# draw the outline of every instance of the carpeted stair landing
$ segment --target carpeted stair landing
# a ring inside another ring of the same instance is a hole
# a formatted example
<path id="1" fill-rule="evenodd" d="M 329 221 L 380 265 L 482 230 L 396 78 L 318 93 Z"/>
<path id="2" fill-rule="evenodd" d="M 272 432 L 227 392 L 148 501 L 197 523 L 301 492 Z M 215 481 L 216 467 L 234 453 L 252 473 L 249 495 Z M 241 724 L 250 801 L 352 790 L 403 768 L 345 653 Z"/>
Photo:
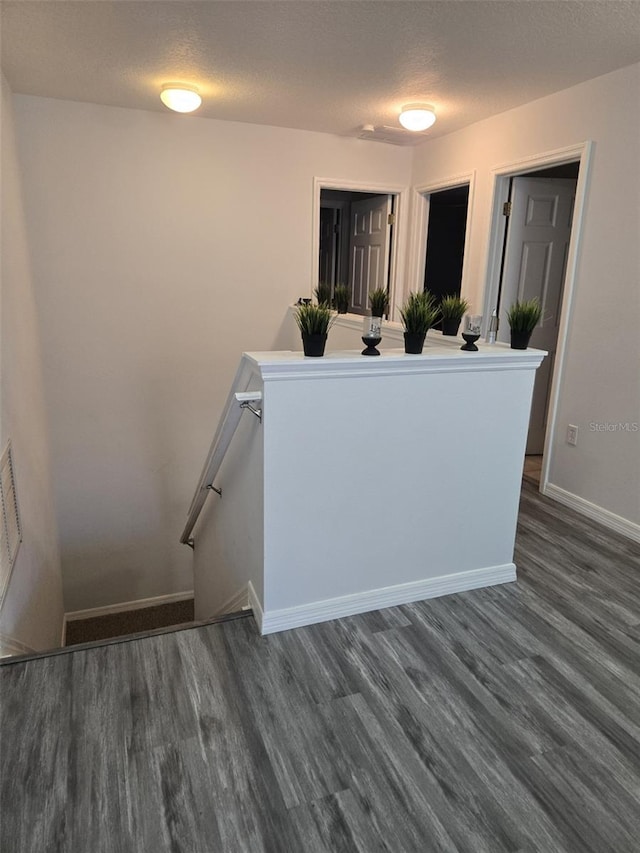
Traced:
<path id="1" fill-rule="evenodd" d="M 66 629 L 65 646 L 69 646 L 106 639 L 194 622 L 194 600 L 190 599 L 184 601 L 168 603 L 129 611 L 67 622 Z"/>

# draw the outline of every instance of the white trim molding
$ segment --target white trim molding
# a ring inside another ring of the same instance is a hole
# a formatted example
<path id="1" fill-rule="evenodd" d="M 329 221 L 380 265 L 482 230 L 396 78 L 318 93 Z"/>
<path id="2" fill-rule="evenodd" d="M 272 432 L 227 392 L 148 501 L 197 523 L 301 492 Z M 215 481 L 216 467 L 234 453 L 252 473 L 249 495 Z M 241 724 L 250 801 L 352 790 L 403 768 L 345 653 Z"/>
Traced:
<path id="1" fill-rule="evenodd" d="M 256 621 L 262 635 L 268 634 L 371 611 L 464 591 L 516 581 L 516 566 L 512 563 L 494 566 L 392 586 L 334 598 L 279 610 L 263 612 L 250 583 L 250 599 Z"/>
<path id="2" fill-rule="evenodd" d="M 260 601 L 253 585 L 250 580 L 247 586 L 249 605 L 252 610 L 254 618 L 261 634 L 264 634 L 263 630 L 264 612 Z"/>
<path id="3" fill-rule="evenodd" d="M 226 600 L 217 610 L 215 616 L 222 616 L 230 613 L 234 613 L 242 610 L 249 605 L 249 592 L 248 585 L 244 585 L 233 595 Z"/>
<path id="4" fill-rule="evenodd" d="M 562 488 L 551 483 L 547 483 L 540 488 L 540 492 L 548 498 L 553 499 L 612 530 L 619 533 L 636 542 L 640 542 L 640 525 L 622 517 Z"/>
<path id="5" fill-rule="evenodd" d="M 0 658 L 2 658 L 26 654 L 35 654 L 37 651 L 18 640 L 8 635 L 0 633 Z"/>
<path id="6" fill-rule="evenodd" d="M 404 298 L 403 284 L 405 272 L 405 261 L 409 239 L 410 191 L 409 186 L 380 184 L 373 182 L 346 179 L 313 177 L 312 241 L 311 271 L 309 296 L 313 296 L 314 290 L 318 283 L 318 265 L 320 238 L 320 212 L 321 190 L 326 189 L 350 192 L 362 192 L 397 196 L 397 205 L 395 211 L 395 235 L 392 242 L 389 272 L 389 281 L 390 313 L 393 318 L 396 303 L 400 304 Z"/>
<path id="7" fill-rule="evenodd" d="M 475 190 L 476 170 L 455 175 L 414 187 L 412 194 L 412 227 L 410 237 L 409 261 L 410 267 L 407 277 L 409 284 L 408 291 L 422 291 L 424 282 L 428 224 L 431 194 L 463 186 L 469 184 L 469 190 L 461 282 L 461 293 L 463 297 L 469 295 L 470 289 L 469 282 L 472 276 L 468 262 L 471 228 Z"/>
<path id="8" fill-rule="evenodd" d="M 65 622 L 73 621 L 135 610 L 188 600 L 194 597 L 194 590 L 187 590 L 187 591 L 124 602 L 110 605 L 69 612 L 64 614 L 64 618 Z"/>
<path id="9" fill-rule="evenodd" d="M 525 371 L 537 369 L 547 352 L 538 349 L 514 350 L 507 344 L 498 343 L 489 345 L 482 342 L 478 342 L 478 350 L 471 359 L 457 348 L 440 340 L 431 347 L 426 346 L 422 354 L 410 355 L 400 349 L 386 350 L 376 359 L 361 359 L 359 350 L 351 351 L 331 351 L 320 359 L 306 359 L 301 352 L 260 352 L 244 353 L 243 358 L 253 361 L 260 372 L 265 386 L 274 381 L 281 381 L 336 378 L 372 377 L 394 375 L 411 375 L 460 372 L 465 373 L 514 370 Z"/>
<path id="10" fill-rule="evenodd" d="M 487 245 L 486 278 L 483 313 L 486 325 L 496 301 L 499 284 L 502 249 L 506 224 L 502 211 L 502 207 L 508 196 L 509 179 L 522 173 L 578 161 L 579 168 L 570 241 L 567 258 L 557 345 L 548 404 L 547 426 L 542 461 L 541 484 L 544 488 L 548 483 L 551 464 L 551 450 L 557 425 L 559 402 L 562 388 L 578 261 L 581 247 L 583 222 L 586 208 L 592 155 L 594 143 L 588 140 L 573 145 L 533 155 L 514 161 L 496 166 L 492 169 L 494 184 L 493 208 L 489 240 Z"/>

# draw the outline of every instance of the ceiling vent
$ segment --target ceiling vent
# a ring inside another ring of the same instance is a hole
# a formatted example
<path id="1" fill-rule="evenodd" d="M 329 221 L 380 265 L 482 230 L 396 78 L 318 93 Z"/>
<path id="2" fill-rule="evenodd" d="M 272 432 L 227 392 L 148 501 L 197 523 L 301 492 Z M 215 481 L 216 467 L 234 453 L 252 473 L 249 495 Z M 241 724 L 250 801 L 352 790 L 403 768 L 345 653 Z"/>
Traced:
<path id="1" fill-rule="evenodd" d="M 421 132 L 409 131 L 401 127 L 364 125 L 358 132 L 358 138 L 377 142 L 402 146 L 414 146 L 426 141 L 430 134 L 427 132 Z"/>

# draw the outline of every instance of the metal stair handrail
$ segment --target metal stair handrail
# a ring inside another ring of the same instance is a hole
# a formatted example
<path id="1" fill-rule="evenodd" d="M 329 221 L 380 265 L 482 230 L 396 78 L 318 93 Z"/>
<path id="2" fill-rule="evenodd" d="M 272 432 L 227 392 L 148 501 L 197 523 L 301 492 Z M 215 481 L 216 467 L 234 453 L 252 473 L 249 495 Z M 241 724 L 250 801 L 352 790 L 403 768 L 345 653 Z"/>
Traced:
<path id="1" fill-rule="evenodd" d="M 213 439 L 193 498 L 188 513 L 187 521 L 180 539 L 180 543 L 194 546 L 191 534 L 210 492 L 215 491 L 221 496 L 221 489 L 215 487 L 214 482 L 245 408 L 249 410 L 261 420 L 262 412 L 252 404 L 262 401 L 262 392 L 246 390 L 254 375 L 249 366 L 247 359 L 243 356 L 230 391 Z"/>

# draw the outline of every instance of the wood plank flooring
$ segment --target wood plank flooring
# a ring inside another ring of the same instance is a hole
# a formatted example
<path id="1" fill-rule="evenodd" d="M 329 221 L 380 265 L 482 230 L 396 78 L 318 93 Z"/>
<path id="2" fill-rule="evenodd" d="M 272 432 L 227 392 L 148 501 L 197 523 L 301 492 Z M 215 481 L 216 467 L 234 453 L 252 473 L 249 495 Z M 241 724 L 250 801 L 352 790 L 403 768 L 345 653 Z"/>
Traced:
<path id="1" fill-rule="evenodd" d="M 0 667 L 2 762 L 0 849 L 5 853 L 170 851 L 174 853 L 383 853 L 638 853 L 640 849 L 640 547 L 539 495 L 525 483 L 517 544 L 518 583 L 469 592 L 260 638 L 250 618 Z"/>

